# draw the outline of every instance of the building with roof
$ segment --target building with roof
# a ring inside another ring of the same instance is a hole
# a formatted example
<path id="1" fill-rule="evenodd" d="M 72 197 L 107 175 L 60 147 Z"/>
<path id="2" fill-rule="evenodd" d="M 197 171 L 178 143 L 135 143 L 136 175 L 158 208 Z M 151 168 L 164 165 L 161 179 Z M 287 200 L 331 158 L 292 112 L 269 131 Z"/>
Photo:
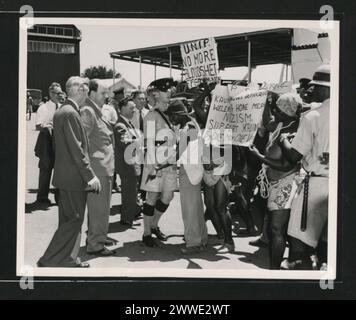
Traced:
<path id="1" fill-rule="evenodd" d="M 69 77 L 75 75 L 80 75 L 80 48 L 81 34 L 80 30 L 73 25 L 34 25 L 33 28 L 28 30 L 28 42 L 27 49 L 28 53 L 27 68 L 27 89 L 41 89 L 43 96 L 48 96 L 48 87 L 53 82 L 57 82 L 61 84 L 63 89 Z"/>
<path id="2" fill-rule="evenodd" d="M 217 44 L 220 71 L 232 67 L 248 67 L 248 72 L 245 78 L 249 82 L 251 82 L 251 73 L 257 66 L 266 65 L 280 64 L 284 65 L 283 70 L 286 70 L 286 78 L 290 78 L 296 83 L 300 77 L 308 77 L 315 69 L 318 66 L 329 59 L 330 55 L 330 42 L 327 33 L 318 34 L 318 30 L 314 30 L 287 28 L 279 28 L 243 33 L 233 34 L 214 37 Z M 183 63 L 181 55 L 180 46 L 191 41 L 174 43 L 150 47 L 111 52 L 110 56 L 113 60 L 113 64 L 115 67 L 115 59 L 136 62 L 140 64 L 147 64 L 157 66 L 166 67 L 171 69 L 183 70 Z M 288 66 L 291 66 L 291 75 L 288 75 Z M 199 39 L 191 39 L 194 41 Z M 141 74 L 141 66 L 139 69 Z"/>

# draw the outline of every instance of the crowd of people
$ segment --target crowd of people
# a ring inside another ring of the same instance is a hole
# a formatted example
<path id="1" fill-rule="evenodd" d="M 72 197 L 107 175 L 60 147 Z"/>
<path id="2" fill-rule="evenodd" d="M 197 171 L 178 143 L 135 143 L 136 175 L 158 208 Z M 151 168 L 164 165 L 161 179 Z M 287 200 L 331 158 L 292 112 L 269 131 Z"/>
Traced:
<path id="1" fill-rule="evenodd" d="M 189 101 L 177 92 L 179 85 L 170 78 L 154 80 L 145 91 L 137 90 L 121 99 L 110 98 L 108 89 L 98 80 L 90 80 L 72 76 L 66 83 L 66 95 L 58 83 L 53 83 L 49 88 L 49 100 L 38 108 L 35 127 L 39 132 L 35 153 L 39 160 L 39 186 L 37 201 L 49 205 L 49 189 L 53 170 L 53 185 L 56 189 L 55 200 L 58 205 L 59 225 L 45 253 L 38 262 L 38 267 L 90 267 L 78 258 L 84 214 L 88 211 L 87 253 L 94 256 L 107 257 L 115 255 L 115 251 L 108 248 L 116 242 L 108 234 L 112 191 L 121 189 L 121 224 L 129 228 L 143 214 L 142 243 L 154 249 L 160 241 L 166 241 L 167 237 L 160 228 L 160 219 L 169 208 L 175 192 L 179 189 L 185 246 L 180 251 L 185 255 L 203 253 L 208 244 L 207 219 L 211 221 L 221 245 L 219 252 L 235 252 L 231 214 L 240 214 L 250 235 L 260 235 L 251 245 L 268 247 L 270 254 L 270 268 L 274 270 L 287 269 L 315 270 L 326 267 L 327 260 L 327 226 L 328 206 L 330 66 L 324 65 L 316 70 L 312 79 L 301 79 L 298 91 L 280 94 L 269 93 L 261 125 L 251 146 L 214 145 L 203 135 L 210 104 L 213 86 L 203 85 L 200 96 Z M 253 213 L 258 210 L 262 223 L 256 225 Z M 121 187 L 116 182 L 117 173 L 120 177 Z M 288 246 L 288 259 L 284 257 Z"/>

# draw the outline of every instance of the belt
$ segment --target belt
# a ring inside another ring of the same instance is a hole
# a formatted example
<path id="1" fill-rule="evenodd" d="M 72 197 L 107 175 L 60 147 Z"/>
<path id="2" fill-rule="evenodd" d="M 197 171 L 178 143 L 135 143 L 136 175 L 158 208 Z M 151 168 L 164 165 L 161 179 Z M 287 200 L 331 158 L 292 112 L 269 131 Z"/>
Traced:
<path id="1" fill-rule="evenodd" d="M 305 232 L 307 228 L 308 204 L 309 192 L 309 182 L 310 178 L 314 177 L 318 177 L 329 178 L 328 176 L 324 175 L 320 175 L 316 174 L 313 172 L 308 172 L 303 182 L 304 184 L 304 191 L 303 198 L 302 213 L 301 224 L 300 228 L 302 232 Z"/>
<path id="2" fill-rule="evenodd" d="M 302 213 L 300 230 L 303 232 L 305 232 L 307 228 L 307 222 L 308 208 L 308 204 L 309 186 L 309 180 L 311 175 L 312 174 L 308 173 L 305 178 L 303 184 L 304 182 L 304 192 L 303 196 Z"/>
<path id="3" fill-rule="evenodd" d="M 310 177 L 318 177 L 329 178 L 329 176 L 325 175 L 320 174 L 322 175 L 318 175 L 313 172 L 311 172 L 310 175 Z"/>
<path id="4" fill-rule="evenodd" d="M 160 146 L 166 143 L 168 141 L 163 140 L 163 141 L 156 140 L 155 142 L 155 146 Z"/>

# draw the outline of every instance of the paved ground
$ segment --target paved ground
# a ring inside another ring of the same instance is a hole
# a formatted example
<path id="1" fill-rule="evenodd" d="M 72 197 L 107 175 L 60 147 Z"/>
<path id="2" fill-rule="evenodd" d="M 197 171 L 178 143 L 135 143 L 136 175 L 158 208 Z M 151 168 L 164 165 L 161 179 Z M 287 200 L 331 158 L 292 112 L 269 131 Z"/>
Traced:
<path id="1" fill-rule="evenodd" d="M 86 220 L 83 226 L 83 234 L 81 256 L 83 260 L 90 260 L 91 267 L 151 268 L 207 269 L 250 269 L 268 269 L 268 257 L 267 250 L 253 247 L 247 243 L 254 238 L 233 235 L 237 251 L 233 254 L 222 254 L 217 252 L 220 246 L 216 243 L 215 232 L 210 222 L 208 222 L 209 240 L 209 247 L 206 252 L 194 256 L 186 257 L 181 254 L 179 250 L 183 245 L 183 225 L 181 215 L 179 193 L 175 193 L 175 197 L 167 212 L 163 217 L 160 224 L 162 231 L 170 236 L 167 242 L 159 244 L 159 248 L 145 248 L 140 241 L 142 234 L 142 220 L 138 220 L 134 227 L 129 229 L 123 227 L 118 223 L 120 219 L 119 208 L 122 196 L 118 193 L 114 193 L 112 201 L 112 214 L 110 218 L 110 232 L 109 236 L 119 241 L 116 249 L 117 253 L 114 257 L 106 258 L 93 258 L 85 254 L 85 242 Z M 34 129 L 34 119 L 27 122 L 27 154 L 23 155 L 26 159 L 26 193 L 25 260 L 26 265 L 34 266 L 47 247 L 56 229 L 58 221 L 57 206 L 52 206 L 48 208 L 40 208 L 34 205 L 37 189 L 38 169 L 37 165 L 38 161 L 33 152 L 38 133 Z M 234 232 L 244 225 L 239 223 L 237 217 L 234 217 Z M 51 199 L 54 203 L 54 198 L 52 194 Z"/>

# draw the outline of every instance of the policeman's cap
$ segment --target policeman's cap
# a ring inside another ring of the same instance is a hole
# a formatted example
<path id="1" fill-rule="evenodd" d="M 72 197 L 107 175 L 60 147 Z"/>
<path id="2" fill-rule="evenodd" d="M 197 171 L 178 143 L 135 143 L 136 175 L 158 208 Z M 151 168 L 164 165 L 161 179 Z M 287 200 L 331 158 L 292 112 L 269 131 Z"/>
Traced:
<path id="1" fill-rule="evenodd" d="M 148 90 L 158 90 L 163 92 L 167 92 L 173 85 L 174 87 L 174 82 L 173 78 L 160 78 L 162 79 L 158 79 L 150 83 L 150 84 L 147 89 Z"/>

